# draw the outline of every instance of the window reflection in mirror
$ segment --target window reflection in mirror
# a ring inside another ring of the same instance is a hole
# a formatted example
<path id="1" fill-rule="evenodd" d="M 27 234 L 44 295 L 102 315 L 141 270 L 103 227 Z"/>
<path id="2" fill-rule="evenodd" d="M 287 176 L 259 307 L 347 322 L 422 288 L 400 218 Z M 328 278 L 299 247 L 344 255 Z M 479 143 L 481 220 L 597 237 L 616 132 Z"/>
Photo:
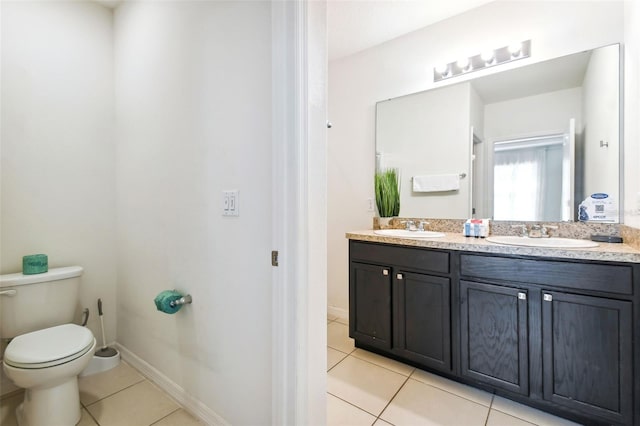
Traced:
<path id="1" fill-rule="evenodd" d="M 563 189 L 568 186 L 563 184 L 563 146 L 565 142 L 565 135 L 551 135 L 546 137 L 532 138 L 524 140 L 510 140 L 494 143 L 494 207 L 493 216 L 495 220 L 510 220 L 514 218 L 527 221 L 558 221 L 571 219 L 562 215 L 563 196 L 567 198 L 569 194 L 563 194 Z"/>

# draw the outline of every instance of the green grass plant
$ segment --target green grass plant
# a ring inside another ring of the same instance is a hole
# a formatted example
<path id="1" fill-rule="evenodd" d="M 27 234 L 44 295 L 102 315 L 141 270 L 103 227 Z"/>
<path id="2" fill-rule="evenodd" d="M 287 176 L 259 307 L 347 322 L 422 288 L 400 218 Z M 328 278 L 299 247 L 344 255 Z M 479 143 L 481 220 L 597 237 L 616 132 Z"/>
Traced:
<path id="1" fill-rule="evenodd" d="M 400 207 L 400 189 L 397 169 L 392 168 L 376 172 L 375 177 L 375 189 L 376 203 L 380 217 L 393 217 L 399 215 Z"/>

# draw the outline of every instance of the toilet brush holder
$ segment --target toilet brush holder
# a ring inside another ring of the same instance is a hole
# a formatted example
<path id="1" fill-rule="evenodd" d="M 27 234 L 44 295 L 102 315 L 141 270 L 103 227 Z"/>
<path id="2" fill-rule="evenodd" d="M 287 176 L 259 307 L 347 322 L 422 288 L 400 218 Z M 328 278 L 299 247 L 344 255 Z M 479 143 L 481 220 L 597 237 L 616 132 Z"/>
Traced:
<path id="1" fill-rule="evenodd" d="M 106 371 L 116 367 L 120 362 L 120 353 L 116 349 L 110 348 L 116 353 L 113 355 L 108 357 L 102 356 L 97 356 L 98 350 L 90 361 L 88 366 L 80 373 L 80 377 L 88 376 Z"/>
<path id="2" fill-rule="evenodd" d="M 104 326 L 102 304 L 102 300 L 98 298 L 98 311 L 100 322 L 102 338 L 102 346 L 95 352 L 93 357 L 88 366 L 79 376 L 84 376 L 106 371 L 118 365 L 120 361 L 120 353 L 114 348 L 107 346 L 106 341 Z"/>

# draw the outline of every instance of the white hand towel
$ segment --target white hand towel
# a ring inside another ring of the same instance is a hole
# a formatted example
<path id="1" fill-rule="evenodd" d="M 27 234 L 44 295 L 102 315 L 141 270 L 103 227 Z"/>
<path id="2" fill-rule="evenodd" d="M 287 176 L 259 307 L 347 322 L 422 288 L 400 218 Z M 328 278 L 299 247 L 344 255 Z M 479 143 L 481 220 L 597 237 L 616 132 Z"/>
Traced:
<path id="1" fill-rule="evenodd" d="M 460 176 L 457 174 L 445 174 L 441 175 L 431 175 L 413 176 L 413 192 L 431 192 L 452 191 L 459 190 L 460 184 Z"/>

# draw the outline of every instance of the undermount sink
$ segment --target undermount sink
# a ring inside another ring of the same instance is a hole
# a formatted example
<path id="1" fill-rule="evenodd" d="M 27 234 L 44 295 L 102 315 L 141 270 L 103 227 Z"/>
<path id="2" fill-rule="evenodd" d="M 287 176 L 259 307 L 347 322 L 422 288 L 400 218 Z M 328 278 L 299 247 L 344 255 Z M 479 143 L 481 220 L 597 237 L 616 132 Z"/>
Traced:
<path id="1" fill-rule="evenodd" d="M 597 247 L 599 243 L 587 240 L 555 237 L 543 238 L 533 238 L 517 236 L 491 236 L 486 238 L 486 241 L 497 244 L 531 247 L 556 248 L 574 249 L 581 248 L 590 248 Z"/>
<path id="2" fill-rule="evenodd" d="M 382 230 L 374 230 L 374 233 L 379 235 L 396 237 L 409 238 L 436 238 L 443 237 L 446 235 L 444 233 L 431 231 L 411 231 L 400 229 L 384 229 Z"/>

